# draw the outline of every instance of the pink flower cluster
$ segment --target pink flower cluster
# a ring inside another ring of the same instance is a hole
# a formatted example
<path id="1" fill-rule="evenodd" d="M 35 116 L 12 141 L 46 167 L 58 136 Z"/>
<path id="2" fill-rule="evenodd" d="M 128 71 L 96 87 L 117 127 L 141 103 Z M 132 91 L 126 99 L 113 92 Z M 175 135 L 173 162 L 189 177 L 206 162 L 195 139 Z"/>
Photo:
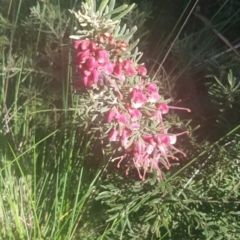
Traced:
<path id="1" fill-rule="evenodd" d="M 151 173 L 154 168 L 158 171 L 159 178 L 161 179 L 161 172 L 159 164 L 162 164 L 167 170 L 171 166 L 168 159 L 170 157 L 177 160 L 179 159 L 172 155 L 172 149 L 183 154 L 183 156 L 187 156 L 183 152 L 173 146 L 176 141 L 177 137 L 178 136 L 187 132 L 188 131 L 177 134 L 171 134 L 167 135 L 162 132 L 154 135 L 150 134 L 142 135 L 140 139 L 136 141 L 131 145 L 130 150 L 134 165 L 138 172 L 140 179 L 144 180 L 148 169 Z M 125 158 L 123 158 L 117 163 L 119 168 L 121 161 Z M 143 169 L 143 173 L 142 175 L 140 169 Z M 129 167 L 126 172 L 128 174 Z"/>
<path id="2" fill-rule="evenodd" d="M 112 104 L 105 120 L 108 124 L 110 130 L 108 138 L 109 142 L 118 142 L 123 152 L 118 163 L 118 168 L 125 157 L 130 155 L 141 179 L 145 179 L 146 172 L 156 169 L 160 179 L 161 175 L 160 164 L 169 169 L 170 167 L 169 158 L 178 159 L 173 156 L 172 151 L 181 153 L 184 157 L 185 154 L 173 146 L 178 136 L 187 132 L 176 134 L 172 134 L 168 133 L 163 121 L 162 115 L 167 114 L 170 108 L 181 109 L 191 111 L 188 109 L 174 107 L 167 105 L 159 94 L 156 82 L 148 82 L 147 69 L 142 65 L 134 64 L 132 60 L 128 59 L 123 60 L 119 53 L 126 52 L 128 48 L 128 44 L 123 41 L 117 41 L 108 33 L 97 36 L 96 41 L 86 40 L 79 40 L 74 43 L 74 47 L 76 54 L 76 60 L 77 70 L 81 75 L 81 80 L 74 81 L 73 85 L 76 89 L 83 84 L 88 89 L 99 83 L 100 74 L 104 73 L 115 86 L 120 85 L 126 86 L 122 92 L 120 87 L 114 87 L 119 94 L 118 102 L 112 107 Z M 159 130 L 156 134 L 153 130 L 146 134 L 147 125 L 154 120 Z M 125 82 L 125 79 L 133 76 L 137 82 L 130 84 Z M 129 167 L 126 172 L 128 174 Z M 140 172 L 143 168 L 143 173 Z"/>
<path id="3" fill-rule="evenodd" d="M 98 47 L 93 41 L 87 40 L 79 40 L 74 43 L 74 48 L 77 52 L 76 60 L 77 64 L 77 67 L 80 73 L 82 73 L 82 78 L 83 84 L 87 87 L 92 87 L 93 84 L 97 84 L 99 79 L 99 75 L 100 71 L 104 71 L 108 74 L 112 73 L 113 69 L 112 65 L 109 61 L 109 55 L 107 51 Z M 78 86 L 76 84 L 76 82 L 74 86 Z"/>
<path id="4" fill-rule="evenodd" d="M 125 52 L 128 48 L 128 44 L 123 41 L 119 41 L 115 42 L 114 37 L 106 33 L 99 36 L 98 38 L 98 42 L 87 40 L 79 40 L 74 42 L 73 48 L 75 49 L 76 57 L 75 61 L 77 66 L 78 72 L 82 73 L 82 81 L 86 88 L 91 88 L 94 84 L 98 84 L 99 78 L 100 73 L 103 72 L 108 75 L 113 75 L 118 79 L 123 82 L 126 76 L 128 77 L 133 76 L 137 73 L 142 76 L 146 75 L 147 72 L 144 66 L 139 65 L 137 69 L 134 68 L 133 61 L 129 59 L 123 60 L 119 57 L 116 57 L 120 52 Z M 82 83 L 78 80 L 73 83 L 73 85 L 77 90 Z M 111 56 L 116 56 L 113 58 L 110 60 Z"/>
<path id="5" fill-rule="evenodd" d="M 187 131 L 176 134 L 168 134 L 163 124 L 162 115 L 168 113 L 169 108 L 175 108 L 163 103 L 155 103 L 155 110 L 150 112 L 150 115 L 146 115 L 140 111 L 146 103 L 149 96 L 145 96 L 141 90 L 141 92 L 138 104 L 134 103 L 135 95 L 132 95 L 131 101 L 135 104 L 126 107 L 127 111 L 125 113 L 117 107 L 112 108 L 108 113 L 107 120 L 108 123 L 113 123 L 114 128 L 110 131 L 109 140 L 111 142 L 117 141 L 121 143 L 122 148 L 125 152 L 118 163 L 118 168 L 123 159 L 128 155 L 132 157 L 135 168 L 136 167 L 140 179 L 144 180 L 147 170 L 151 171 L 156 168 L 161 179 L 161 171 L 159 165 L 160 163 L 168 169 L 170 168 L 169 157 L 178 161 L 178 158 L 173 156 L 172 151 L 178 152 L 185 156 L 187 155 L 172 145 L 176 143 L 177 136 L 187 133 Z M 159 133 L 153 134 L 143 134 L 139 136 L 139 132 L 141 132 L 141 118 L 145 116 L 146 117 L 154 117 L 162 125 L 162 129 Z M 144 170 L 142 175 L 140 169 Z M 159 95 L 155 100 L 159 99 Z M 129 167 L 126 172 L 128 174 Z M 188 111 L 190 109 L 183 109 Z"/>

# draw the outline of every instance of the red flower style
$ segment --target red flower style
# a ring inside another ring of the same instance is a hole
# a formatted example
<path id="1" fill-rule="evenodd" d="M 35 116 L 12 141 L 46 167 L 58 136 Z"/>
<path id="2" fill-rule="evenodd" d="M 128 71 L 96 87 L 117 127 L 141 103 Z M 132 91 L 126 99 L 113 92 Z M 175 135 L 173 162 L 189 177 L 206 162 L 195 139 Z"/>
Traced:
<path id="1" fill-rule="evenodd" d="M 170 106 L 165 103 L 158 103 L 156 106 L 156 108 L 160 111 L 161 111 L 162 114 L 167 114 L 169 111 L 169 109 L 186 110 L 185 111 L 191 112 L 191 110 L 187 108 L 176 107 L 174 106 Z"/>

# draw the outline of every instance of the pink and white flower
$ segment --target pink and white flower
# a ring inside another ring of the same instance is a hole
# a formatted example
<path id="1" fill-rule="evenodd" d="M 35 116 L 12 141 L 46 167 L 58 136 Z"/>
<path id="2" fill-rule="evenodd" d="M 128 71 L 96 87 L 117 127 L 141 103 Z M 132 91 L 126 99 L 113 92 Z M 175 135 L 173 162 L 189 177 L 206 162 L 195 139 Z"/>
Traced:
<path id="1" fill-rule="evenodd" d="M 140 108 L 144 106 L 147 100 L 146 96 L 144 95 L 142 91 L 134 88 L 131 93 L 131 104 L 132 108 Z"/>
<path id="2" fill-rule="evenodd" d="M 142 76 L 146 76 L 147 74 L 147 70 L 144 66 L 140 65 L 139 65 L 137 70 L 138 74 L 138 75 Z"/>
<path id="3" fill-rule="evenodd" d="M 141 112 L 136 108 L 128 108 L 128 111 L 131 117 L 131 121 L 135 122 L 136 121 L 140 120 L 142 116 Z"/>

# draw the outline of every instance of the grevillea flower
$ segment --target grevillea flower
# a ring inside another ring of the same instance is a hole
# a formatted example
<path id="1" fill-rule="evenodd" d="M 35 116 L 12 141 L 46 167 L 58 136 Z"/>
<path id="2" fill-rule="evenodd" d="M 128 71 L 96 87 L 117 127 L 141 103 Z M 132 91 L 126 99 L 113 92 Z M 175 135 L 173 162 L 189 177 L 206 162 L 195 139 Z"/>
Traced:
<path id="1" fill-rule="evenodd" d="M 140 154 L 144 153 L 145 149 L 145 145 L 143 141 L 139 140 L 137 140 L 134 144 L 134 152 L 138 152 L 136 153 Z"/>
<path id="2" fill-rule="evenodd" d="M 118 131 L 114 129 L 112 130 L 111 131 L 109 135 L 109 141 L 118 141 L 119 131 Z"/>
<path id="3" fill-rule="evenodd" d="M 146 96 L 142 93 L 143 92 L 137 89 L 133 89 L 131 93 L 131 102 L 132 108 L 139 108 L 144 106 L 146 102 L 147 99 Z"/>
<path id="4" fill-rule="evenodd" d="M 171 149 L 173 149 L 178 152 L 182 154 L 185 158 L 186 154 L 173 146 L 172 145 L 176 143 L 177 137 L 178 136 L 190 133 L 187 131 L 185 131 L 177 134 L 173 134 L 163 135 L 161 133 L 157 135 L 156 139 L 157 139 L 158 146 L 165 149 L 164 151 L 169 151 L 167 152 L 171 153 Z M 176 159 L 178 158 L 172 156 L 172 153 L 171 156 L 172 157 Z"/>
<path id="5" fill-rule="evenodd" d="M 92 71 L 93 69 L 97 67 L 98 64 L 95 58 L 93 57 L 89 57 L 86 62 L 86 66 L 88 70 Z"/>
<path id="6" fill-rule="evenodd" d="M 147 144 L 146 153 L 151 154 L 154 150 L 155 149 L 156 143 L 153 136 L 151 135 L 143 135 L 142 138 Z"/>
<path id="7" fill-rule="evenodd" d="M 91 41 L 89 47 L 89 49 L 93 52 L 97 50 L 98 48 L 96 44 L 94 43 L 96 42 Z"/>
<path id="8" fill-rule="evenodd" d="M 124 129 L 123 129 L 121 137 L 121 144 L 123 148 L 127 149 L 129 146 L 128 147 L 129 140 L 130 135 L 131 137 L 132 131 L 126 128 Z"/>
<path id="9" fill-rule="evenodd" d="M 160 98 L 160 94 L 159 96 L 158 92 L 152 92 L 151 94 L 147 94 L 147 101 L 151 103 L 156 103 Z"/>
<path id="10" fill-rule="evenodd" d="M 86 61 L 89 57 L 91 53 L 89 52 L 91 51 L 87 50 L 85 51 L 79 52 L 77 56 L 77 59 L 78 63 L 82 64 L 86 62 Z"/>
<path id="11" fill-rule="evenodd" d="M 156 105 L 156 108 L 163 114 L 167 114 L 169 112 L 169 108 L 167 104 L 165 103 L 160 103 Z"/>
<path id="12" fill-rule="evenodd" d="M 152 82 L 146 86 L 147 101 L 151 103 L 156 103 L 160 98 L 160 94 L 159 96 L 158 89 L 156 83 Z"/>
<path id="13" fill-rule="evenodd" d="M 134 68 L 133 63 L 131 60 L 126 60 L 121 64 L 123 65 L 123 69 L 124 69 L 127 76 L 133 76 L 137 73 L 136 72 Z"/>
<path id="14" fill-rule="evenodd" d="M 138 75 L 142 76 L 146 76 L 147 72 L 147 70 L 144 66 L 140 65 L 139 65 L 137 70 L 138 74 Z"/>
<path id="15" fill-rule="evenodd" d="M 108 113 L 107 120 L 108 123 L 112 122 L 113 119 L 116 115 L 115 109 L 110 109 Z"/>
<path id="16" fill-rule="evenodd" d="M 75 41 L 73 45 L 74 49 L 79 50 L 81 49 L 80 46 L 83 41 L 84 40 L 78 40 L 76 41 Z"/>
<path id="17" fill-rule="evenodd" d="M 134 121 L 132 122 L 137 121 L 138 121 L 142 116 L 141 112 L 136 108 L 128 108 L 128 111 L 131 117 L 131 121 Z"/>
<path id="18" fill-rule="evenodd" d="M 108 42 L 110 45 L 114 45 L 115 41 L 113 36 L 109 36 L 108 38 Z"/>
<path id="19" fill-rule="evenodd" d="M 90 87 L 94 84 L 97 84 L 98 80 L 99 73 L 98 72 L 96 69 L 94 69 L 89 76 L 84 76 L 83 78 L 83 82 L 86 87 Z"/>
<path id="20" fill-rule="evenodd" d="M 146 87 L 146 92 L 149 93 L 149 94 L 158 92 L 158 88 L 156 83 L 154 82 L 149 83 Z"/>
<path id="21" fill-rule="evenodd" d="M 89 48 L 90 42 L 89 40 L 83 40 L 81 44 L 80 45 L 81 50 L 85 50 Z"/>
<path id="22" fill-rule="evenodd" d="M 119 80 L 124 81 L 125 80 L 125 76 L 123 75 L 122 68 L 122 63 L 119 63 L 115 64 L 115 65 L 113 69 L 113 75 L 115 75 Z"/>
<path id="23" fill-rule="evenodd" d="M 184 155 L 186 154 L 173 146 L 177 140 L 177 136 L 181 135 L 188 132 L 173 134 L 167 133 L 167 129 L 165 128 L 162 115 L 168 113 L 170 109 L 182 109 L 190 112 L 190 109 L 170 106 L 164 102 L 160 102 L 161 97 L 158 92 L 158 85 L 154 82 L 150 82 L 147 76 L 147 70 L 144 65 L 138 65 L 130 59 L 126 58 L 127 53 L 121 54 L 127 51 L 128 47 L 128 43 L 121 40 L 115 41 L 114 37 L 108 32 L 103 33 L 91 36 L 96 42 L 90 39 L 76 40 L 73 45 L 73 61 L 76 65 L 75 73 L 77 77 L 74 79 L 73 86 L 77 91 L 85 87 L 87 92 L 93 95 L 97 95 L 100 102 L 99 106 L 105 107 L 105 104 L 111 104 L 110 108 L 103 121 L 107 122 L 111 130 L 107 138 L 109 142 L 119 142 L 119 148 L 123 151 L 117 166 L 128 156 L 132 156 L 132 162 L 138 172 L 139 177 L 144 180 L 147 171 L 156 169 L 161 179 L 161 171 L 160 166 L 163 165 L 168 169 L 171 165 L 168 158 L 177 158 L 173 156 L 174 151 Z M 162 128 L 159 133 L 153 134 L 154 130 L 147 121 L 153 121 L 152 117 L 157 119 Z M 99 111 L 98 123 L 102 116 L 101 110 L 95 109 L 94 114 Z M 148 126 L 142 130 L 143 123 Z M 104 96 L 106 93 L 106 97 L 102 99 L 98 96 Z M 150 134 L 146 133 L 149 126 Z M 126 77 L 132 77 L 126 81 Z M 130 170 L 128 166 L 126 173 Z"/>
<path id="24" fill-rule="evenodd" d="M 124 126 L 128 123 L 128 119 L 126 115 L 124 113 L 120 112 L 118 112 L 115 117 L 115 118 L 119 124 L 120 126 Z"/>
<path id="25" fill-rule="evenodd" d="M 140 124 L 138 123 L 130 123 L 130 128 L 133 130 L 139 130 L 140 128 Z"/>
<path id="26" fill-rule="evenodd" d="M 96 59 L 98 62 L 98 63 L 103 65 L 108 62 L 108 52 L 105 50 L 98 50 L 94 53 L 96 54 Z"/>
<path id="27" fill-rule="evenodd" d="M 112 74 L 114 68 L 114 64 L 110 62 L 107 62 L 104 67 L 105 73 L 109 75 L 110 74 Z"/>

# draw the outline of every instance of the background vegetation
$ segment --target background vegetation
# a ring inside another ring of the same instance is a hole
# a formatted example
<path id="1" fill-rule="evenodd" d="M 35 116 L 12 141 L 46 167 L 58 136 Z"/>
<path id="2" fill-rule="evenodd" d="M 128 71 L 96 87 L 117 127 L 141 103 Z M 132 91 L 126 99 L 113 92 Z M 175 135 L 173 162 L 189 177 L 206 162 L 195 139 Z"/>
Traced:
<path id="1" fill-rule="evenodd" d="M 175 0 L 147 1 L 141 0 L 131 14 L 122 19 L 130 26 L 137 25 L 139 30 L 134 37 L 142 39 L 138 47 L 144 52 L 142 62 L 146 63 L 151 77 L 159 81 L 161 94 L 172 99 L 174 105 L 187 107 L 193 110 L 191 114 L 173 113 L 168 117 L 175 122 L 174 129 L 188 129 L 191 135 L 180 139 L 178 147 L 187 153 L 187 157 L 174 164 L 172 170 L 165 172 L 164 181 L 158 182 L 154 174 L 144 182 L 139 181 L 134 169 L 126 178 L 124 169 L 116 169 L 116 163 L 110 163 L 104 158 L 101 142 L 97 141 L 93 135 L 82 128 L 76 107 L 78 99 L 71 88 L 71 69 L 69 65 L 69 35 L 73 32 L 74 20 L 67 9 L 79 8 L 81 1 L 44 0 L 40 1 L 30 0 L 10 1 L 4 0 L 0 7 L 0 91 L 0 239 L 160 239 L 238 239 L 240 232 L 240 107 L 240 61 L 238 49 L 240 45 L 240 4 L 233 0 L 205 1 Z M 117 1 L 117 4 L 131 3 L 126 1 Z"/>

